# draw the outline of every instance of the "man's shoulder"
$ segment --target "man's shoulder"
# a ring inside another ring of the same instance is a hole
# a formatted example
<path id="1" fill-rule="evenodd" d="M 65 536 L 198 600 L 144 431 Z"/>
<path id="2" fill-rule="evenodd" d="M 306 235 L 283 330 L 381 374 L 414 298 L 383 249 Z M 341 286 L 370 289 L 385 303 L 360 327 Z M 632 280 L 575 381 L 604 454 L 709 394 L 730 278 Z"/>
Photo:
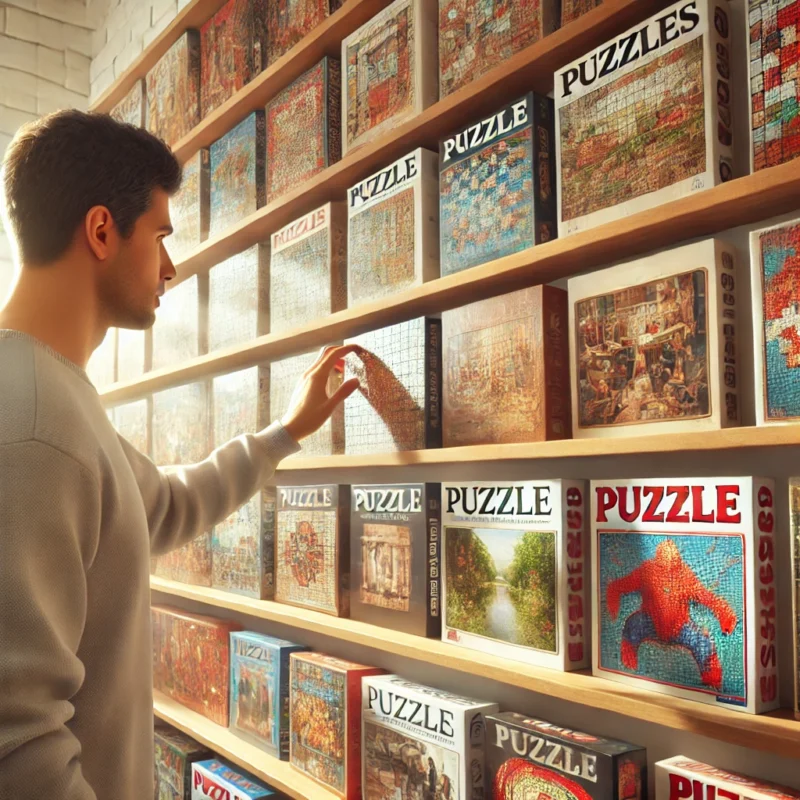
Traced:
<path id="1" fill-rule="evenodd" d="M 3 399 L 0 405 L 0 444 L 11 444 L 33 439 L 35 432 L 37 395 L 36 386 L 36 368 L 34 346 L 32 342 L 26 338 L 5 335 L 0 338 L 0 384 Z"/>

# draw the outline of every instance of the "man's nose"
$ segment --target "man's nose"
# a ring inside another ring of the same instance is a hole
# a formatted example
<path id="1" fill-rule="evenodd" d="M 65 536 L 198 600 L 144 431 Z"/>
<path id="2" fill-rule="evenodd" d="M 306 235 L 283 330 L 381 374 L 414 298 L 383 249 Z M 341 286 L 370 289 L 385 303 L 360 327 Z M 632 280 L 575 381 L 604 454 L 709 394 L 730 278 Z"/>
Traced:
<path id="1" fill-rule="evenodd" d="M 161 266 L 160 275 L 162 281 L 167 281 L 173 279 L 177 274 L 175 267 L 163 242 L 161 244 Z"/>

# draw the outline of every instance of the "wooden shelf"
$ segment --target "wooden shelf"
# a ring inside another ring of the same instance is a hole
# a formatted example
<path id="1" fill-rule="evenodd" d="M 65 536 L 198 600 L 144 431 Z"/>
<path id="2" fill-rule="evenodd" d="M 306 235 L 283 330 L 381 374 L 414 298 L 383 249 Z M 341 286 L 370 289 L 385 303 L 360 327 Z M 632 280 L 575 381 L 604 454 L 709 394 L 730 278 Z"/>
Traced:
<path id="1" fill-rule="evenodd" d="M 225 758 L 296 800 L 337 800 L 335 795 L 296 770 L 287 761 L 281 761 L 238 737 L 232 732 L 185 707 L 159 692 L 154 691 L 154 712 L 156 716 L 183 731 Z"/>
<path id="2" fill-rule="evenodd" d="M 592 676 L 588 671 L 568 673 L 532 667 L 481 652 L 464 649 L 438 641 L 384 629 L 367 624 L 272 602 L 255 600 L 218 590 L 182 584 L 152 576 L 150 589 L 316 633 L 423 662 L 474 675 L 594 708 L 605 710 L 742 746 L 794 758 L 800 757 L 800 724 L 785 710 L 764 715 L 751 715 L 633 688 Z"/>

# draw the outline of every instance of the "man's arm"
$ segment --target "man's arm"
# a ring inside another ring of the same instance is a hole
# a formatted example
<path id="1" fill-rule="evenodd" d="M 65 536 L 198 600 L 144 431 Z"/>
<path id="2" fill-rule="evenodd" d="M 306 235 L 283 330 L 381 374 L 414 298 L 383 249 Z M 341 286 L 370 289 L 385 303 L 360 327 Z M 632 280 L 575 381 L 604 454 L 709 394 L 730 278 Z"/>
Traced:
<path id="1" fill-rule="evenodd" d="M 65 724 L 75 715 L 72 699 L 84 683 L 84 666 L 77 655 L 86 618 L 87 595 L 86 572 L 92 564 L 99 538 L 101 493 L 95 477 L 74 459 L 49 445 L 34 441 L 0 445 L 0 800 L 41 800 L 48 797 L 63 800 L 95 800 L 96 795 L 81 773 L 81 745 Z"/>

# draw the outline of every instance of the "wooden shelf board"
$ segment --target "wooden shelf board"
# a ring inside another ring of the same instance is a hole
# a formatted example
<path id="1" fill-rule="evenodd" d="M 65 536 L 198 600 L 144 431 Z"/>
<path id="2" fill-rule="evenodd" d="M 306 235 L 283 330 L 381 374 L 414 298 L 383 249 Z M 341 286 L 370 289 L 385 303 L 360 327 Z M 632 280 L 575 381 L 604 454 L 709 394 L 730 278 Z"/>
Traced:
<path id="1" fill-rule="evenodd" d="M 287 761 L 281 761 L 239 737 L 229 730 L 188 709 L 160 692 L 154 691 L 154 712 L 156 716 L 188 734 L 217 753 L 296 800 L 334 800 L 337 796 L 296 770 Z"/>
<path id="2" fill-rule="evenodd" d="M 151 576 L 151 586 L 153 590 L 325 635 L 344 641 L 489 679 L 572 702 L 601 709 L 750 748 L 794 758 L 800 758 L 800 724 L 785 710 L 765 715 L 751 715 L 633 688 L 592 676 L 588 671 L 568 673 L 534 667 L 437 641 L 385 629 L 352 620 L 335 618 L 321 613 L 266 601 L 260 601 L 217 590 L 183 584 Z"/>

